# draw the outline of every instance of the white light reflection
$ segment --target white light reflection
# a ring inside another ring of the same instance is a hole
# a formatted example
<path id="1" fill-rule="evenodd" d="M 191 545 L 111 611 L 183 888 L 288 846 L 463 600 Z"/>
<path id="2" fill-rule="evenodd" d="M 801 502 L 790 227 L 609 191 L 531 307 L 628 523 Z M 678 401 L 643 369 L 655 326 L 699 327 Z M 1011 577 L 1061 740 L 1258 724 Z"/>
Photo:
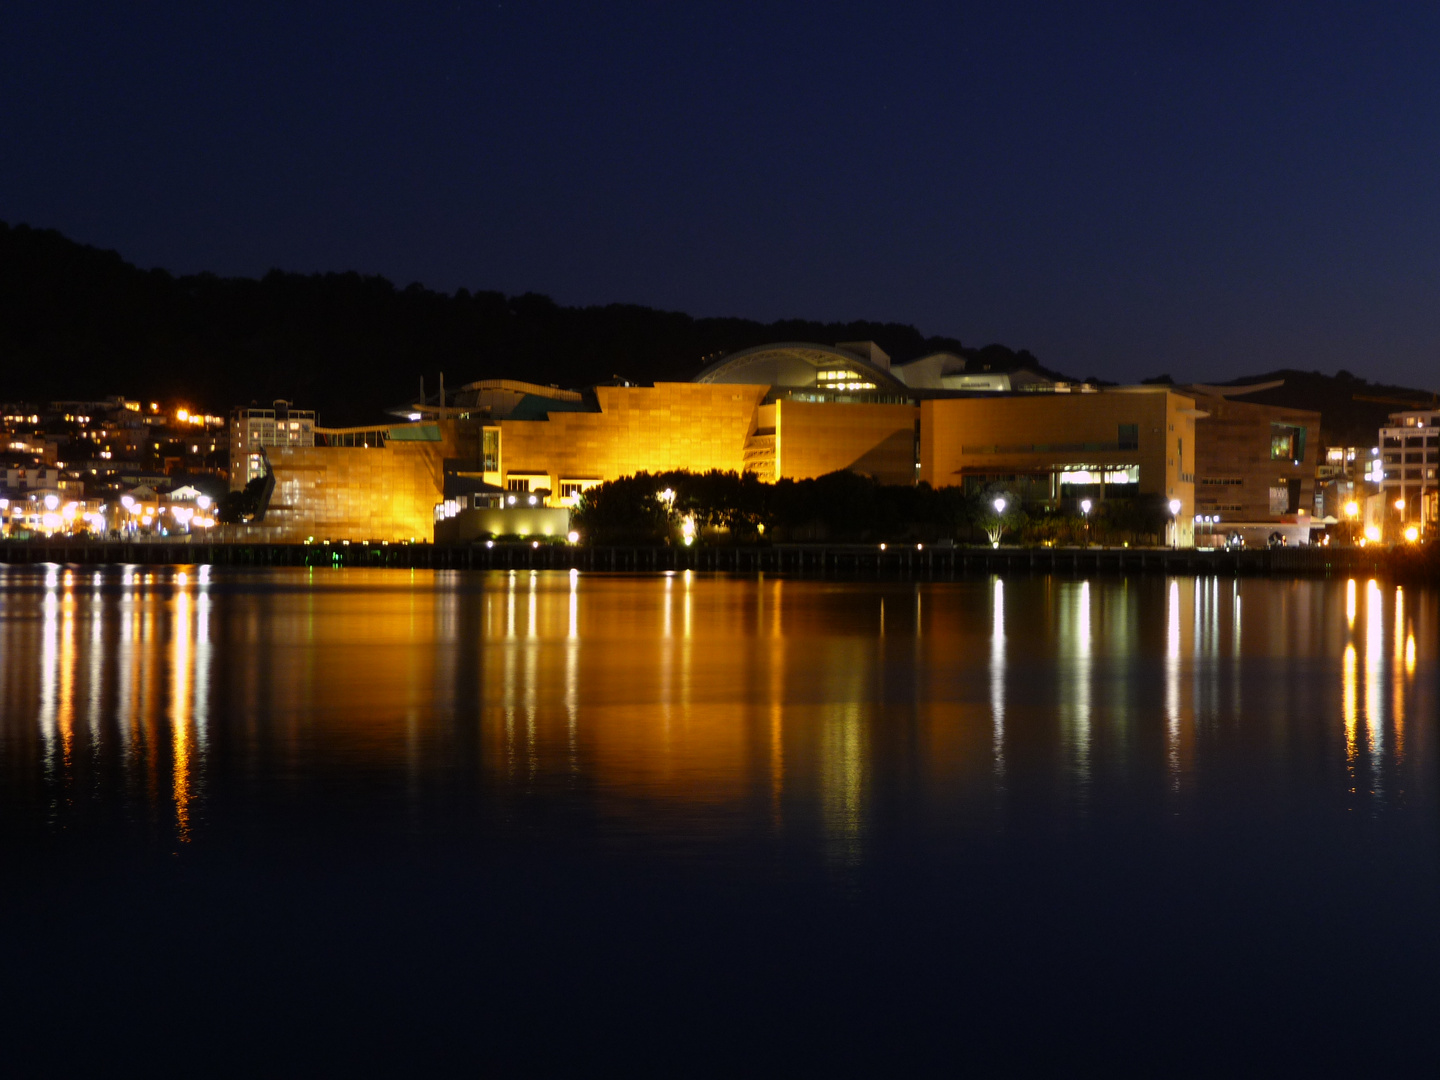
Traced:
<path id="1" fill-rule="evenodd" d="M 1164 668 L 1165 678 L 1165 706 L 1167 741 L 1167 756 L 1173 789 L 1178 790 L 1180 775 L 1180 678 L 1181 657 L 1180 594 L 1178 581 L 1171 581 L 1167 603 L 1167 643 Z"/>
<path id="2" fill-rule="evenodd" d="M 57 771 L 57 722 L 59 670 L 59 623 L 58 572 L 53 567 L 46 571 L 44 598 L 42 604 L 41 669 L 39 728 L 44 750 L 46 780 L 54 781 Z"/>
<path id="3" fill-rule="evenodd" d="M 1365 702 L 1367 737 L 1367 749 L 1373 757 L 1383 751 L 1385 701 L 1382 682 L 1384 660 L 1383 639 L 1384 632 L 1383 599 L 1378 581 L 1371 579 L 1366 586 L 1366 629 L 1365 662 L 1366 673 Z"/>
<path id="4" fill-rule="evenodd" d="M 1067 736 L 1073 761 L 1082 804 L 1088 802 L 1091 780 L 1091 697 L 1092 663 L 1091 603 L 1090 582 L 1080 583 L 1075 611 L 1073 670 L 1073 696 L 1070 711 L 1071 724 Z"/>
<path id="5" fill-rule="evenodd" d="M 1005 727 L 1006 705 L 1005 682 L 1006 670 L 1005 608 L 1004 581 L 995 576 L 992 587 L 992 625 L 990 671 L 990 693 L 992 713 L 992 750 L 996 775 L 1003 777 L 1005 770 Z"/>

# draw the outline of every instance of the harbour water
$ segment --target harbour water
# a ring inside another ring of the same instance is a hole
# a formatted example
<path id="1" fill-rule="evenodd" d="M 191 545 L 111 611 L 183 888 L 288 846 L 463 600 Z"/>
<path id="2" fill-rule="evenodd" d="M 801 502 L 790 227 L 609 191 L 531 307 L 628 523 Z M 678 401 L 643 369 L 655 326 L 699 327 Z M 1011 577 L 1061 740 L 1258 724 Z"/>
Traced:
<path id="1" fill-rule="evenodd" d="M 36 1059 L 62 1065 L 125 1055 L 194 1067 L 540 1068 L 621 1060 L 638 1072 L 1129 1067 L 1160 1074 L 1380 1070 L 1434 1058 L 1440 989 L 1440 594 L 1376 580 L 987 577 L 940 583 L 831 582 L 757 575 L 49 567 L 0 567 L 0 904 L 13 1025 Z"/>

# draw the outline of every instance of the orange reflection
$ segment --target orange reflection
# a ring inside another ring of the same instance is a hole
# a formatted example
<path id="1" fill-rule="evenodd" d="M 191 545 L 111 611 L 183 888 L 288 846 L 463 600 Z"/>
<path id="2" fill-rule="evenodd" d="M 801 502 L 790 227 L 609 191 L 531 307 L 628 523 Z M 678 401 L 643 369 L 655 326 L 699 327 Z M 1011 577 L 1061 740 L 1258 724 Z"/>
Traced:
<path id="1" fill-rule="evenodd" d="M 191 599 L 184 589 L 185 577 L 182 573 L 177 579 L 180 586 L 175 597 L 175 609 L 171 640 L 171 709 L 173 758 L 173 797 L 175 808 L 177 837 L 181 843 L 190 841 L 190 764 L 191 748 L 190 715 L 192 686 L 191 621 Z"/>
<path id="2" fill-rule="evenodd" d="M 1342 714 L 1345 732 L 1346 755 L 1353 786 L 1356 754 L 1357 706 L 1357 658 L 1354 643 L 1347 643 L 1342 662 Z"/>

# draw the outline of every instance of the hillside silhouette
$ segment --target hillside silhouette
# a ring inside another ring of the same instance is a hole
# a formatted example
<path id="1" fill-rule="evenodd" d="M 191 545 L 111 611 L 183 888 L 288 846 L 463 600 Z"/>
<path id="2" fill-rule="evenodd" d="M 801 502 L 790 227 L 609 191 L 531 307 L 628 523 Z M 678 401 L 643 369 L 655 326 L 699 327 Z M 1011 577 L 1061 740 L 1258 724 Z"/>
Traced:
<path id="1" fill-rule="evenodd" d="M 617 377 L 636 382 L 690 379 L 707 363 L 730 351 L 779 340 L 835 341 L 874 340 L 899 363 L 939 350 L 957 352 L 998 372 L 1038 364 L 1033 356 L 995 344 L 974 350 L 949 337 L 927 337 L 911 325 L 872 322 L 826 323 L 796 319 L 767 323 L 738 318 L 700 318 L 628 304 L 567 308 L 542 295 L 459 291 L 448 295 L 413 284 L 402 288 L 381 277 L 347 273 L 304 275 L 273 271 L 258 280 L 138 269 L 116 253 L 76 243 L 57 231 L 0 225 L 0 398 L 18 400 L 82 399 L 115 394 L 181 400 L 210 411 L 282 397 L 318 410 L 323 425 L 371 423 L 386 408 L 415 401 L 422 376 L 432 398 L 443 370 L 448 389 L 480 378 L 507 377 L 580 388 Z"/>
<path id="2" fill-rule="evenodd" d="M 1026 366 L 1052 375 L 1029 353 L 994 344 L 976 348 L 899 323 L 703 318 L 628 304 L 568 308 L 543 295 L 460 291 L 450 294 L 355 273 L 301 275 L 273 270 L 261 278 L 225 278 L 207 273 L 186 276 L 136 268 L 117 253 L 74 242 L 56 231 L 0 224 L 0 400 L 90 399 L 113 394 L 179 401 L 213 412 L 282 397 L 319 412 L 322 425 L 373 423 L 385 409 L 415 401 L 422 377 L 433 401 L 441 371 L 450 389 L 476 379 L 504 377 L 581 388 L 617 378 L 640 383 L 690 379 L 708 363 L 731 351 L 775 341 L 875 341 L 898 363 L 943 350 L 963 355 L 973 369 L 1003 372 Z M 1285 386 L 1241 398 L 1321 411 L 1326 443 L 1369 444 L 1388 412 L 1434 399 L 1429 392 L 1372 383 L 1343 371 L 1334 376 L 1286 369 L 1234 380 L 1230 385 L 1284 379 Z"/>

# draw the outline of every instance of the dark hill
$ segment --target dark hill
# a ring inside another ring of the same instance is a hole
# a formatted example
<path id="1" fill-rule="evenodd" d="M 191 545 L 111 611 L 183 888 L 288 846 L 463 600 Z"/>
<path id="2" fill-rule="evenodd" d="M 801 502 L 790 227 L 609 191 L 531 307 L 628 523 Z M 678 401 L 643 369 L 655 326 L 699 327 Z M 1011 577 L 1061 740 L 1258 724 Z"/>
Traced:
<path id="1" fill-rule="evenodd" d="M 78 399 L 116 394 L 181 400 L 210 411 L 283 397 L 320 411 L 322 424 L 372 422 L 384 408 L 414 400 L 422 374 L 433 395 L 440 370 L 451 388 L 482 377 L 508 377 L 580 387 L 616 376 L 639 382 L 688 379 L 720 354 L 776 340 L 874 340 L 899 363 L 941 349 L 979 358 L 997 372 L 1036 361 L 997 344 L 968 350 L 956 339 L 925 336 L 913 326 L 893 323 L 786 320 L 768 324 L 737 318 L 699 318 L 638 306 L 562 307 L 543 295 L 460 291 L 451 295 L 352 273 L 307 276 L 273 271 L 258 280 L 140 270 L 114 253 L 75 243 L 54 231 L 0 225 L 0 399 Z"/>
<path id="2" fill-rule="evenodd" d="M 1425 391 L 1370 382 L 1343 370 L 1332 376 L 1283 368 L 1263 375 L 1249 376 L 1222 385 L 1232 386 L 1283 380 L 1283 386 L 1244 395 L 1237 400 L 1312 410 L 1321 413 L 1322 445 L 1372 446 L 1389 414 L 1409 408 L 1435 408 L 1435 394 Z"/>

